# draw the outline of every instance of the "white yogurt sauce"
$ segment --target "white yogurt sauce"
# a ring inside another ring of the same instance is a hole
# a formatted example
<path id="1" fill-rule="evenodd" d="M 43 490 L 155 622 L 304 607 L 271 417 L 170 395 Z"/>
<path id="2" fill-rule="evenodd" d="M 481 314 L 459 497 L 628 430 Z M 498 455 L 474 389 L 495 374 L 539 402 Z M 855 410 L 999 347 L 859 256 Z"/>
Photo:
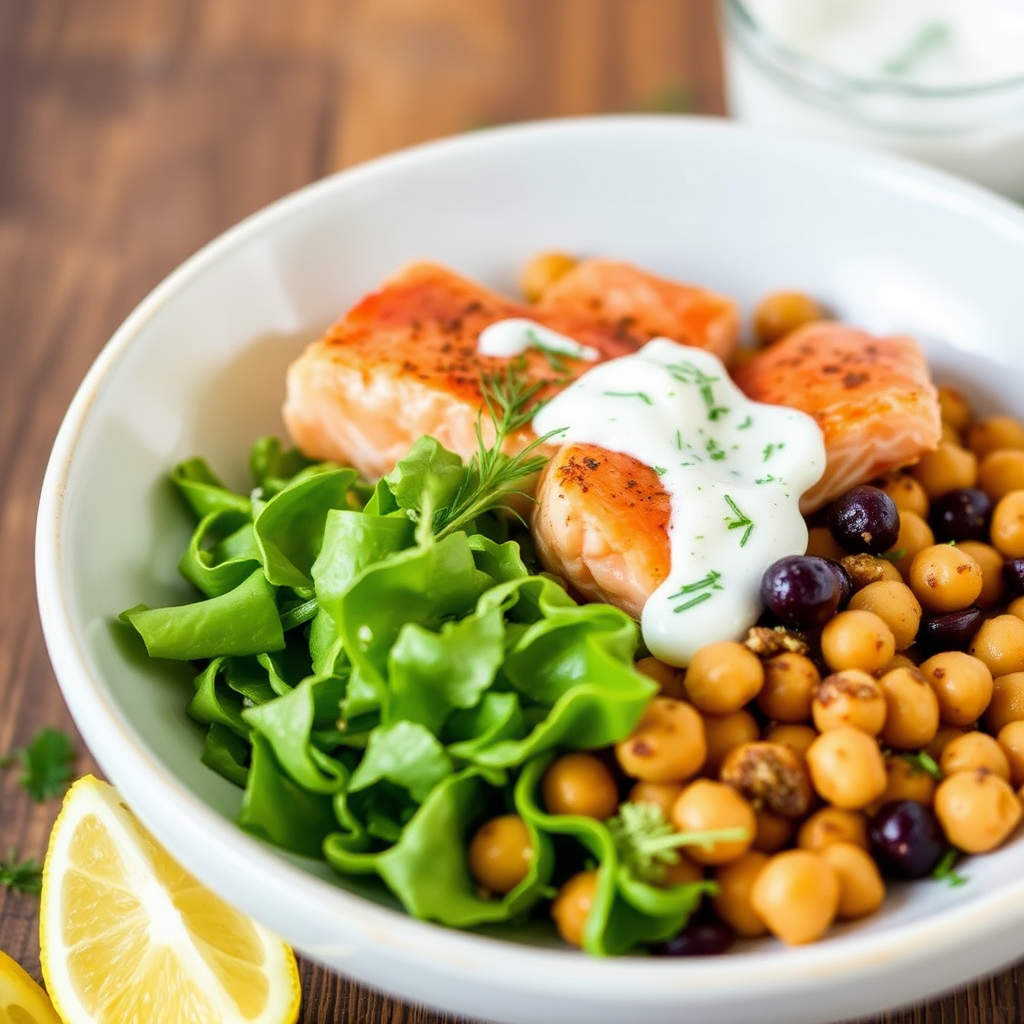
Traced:
<path id="1" fill-rule="evenodd" d="M 479 335 L 477 347 L 481 354 L 498 357 L 511 358 L 524 353 L 530 348 L 562 354 L 590 362 L 596 361 L 600 356 L 599 350 L 553 330 L 535 321 L 524 318 L 509 318 L 487 325 Z"/>
<path id="2" fill-rule="evenodd" d="M 825 466 L 823 438 L 813 419 L 797 410 L 750 401 L 732 382 L 722 363 L 712 354 L 659 337 L 635 354 L 601 363 L 584 374 L 539 411 L 532 422 L 537 435 L 558 431 L 556 440 L 592 444 L 632 456 L 655 470 L 670 498 L 669 534 L 671 557 L 670 575 L 645 603 L 640 623 L 645 643 L 654 655 L 671 664 L 686 665 L 700 646 L 719 640 L 741 638 L 763 610 L 759 594 L 762 572 L 777 558 L 806 551 L 807 528 L 798 506 L 800 495 L 820 478 Z"/>
<path id="3" fill-rule="evenodd" d="M 1018 0 L 746 0 L 746 5 L 765 30 L 787 46 L 851 76 L 863 79 L 890 79 L 931 87 L 959 87 L 980 85 L 1024 74 L 1024 5 Z"/>

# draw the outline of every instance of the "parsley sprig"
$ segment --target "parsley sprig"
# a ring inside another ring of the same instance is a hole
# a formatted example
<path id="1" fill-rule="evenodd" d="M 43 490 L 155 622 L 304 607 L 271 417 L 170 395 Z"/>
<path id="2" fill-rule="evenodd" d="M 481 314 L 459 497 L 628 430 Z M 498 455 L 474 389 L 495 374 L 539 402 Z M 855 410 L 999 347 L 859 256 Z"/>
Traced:
<path id="1" fill-rule="evenodd" d="M 622 864 L 640 880 L 656 884 L 664 878 L 667 868 L 679 862 L 681 848 L 688 846 L 700 846 L 706 849 L 720 842 L 737 842 L 748 837 L 744 828 L 734 828 L 681 832 L 674 829 L 657 805 L 643 802 L 635 803 L 626 802 L 620 806 L 617 814 L 607 822 Z"/>
<path id="2" fill-rule="evenodd" d="M 547 461 L 546 456 L 537 453 L 537 449 L 551 438 L 557 431 L 535 438 L 520 451 L 511 455 L 503 450 L 506 441 L 530 422 L 544 402 L 537 395 L 546 385 L 546 381 L 529 382 L 525 373 L 525 359 L 511 360 L 502 373 L 485 376 L 481 384 L 486 411 L 494 426 L 494 441 L 489 445 L 484 437 L 482 412 L 476 424 L 477 451 L 473 456 L 452 501 L 432 514 L 433 532 L 438 539 L 464 528 L 484 512 L 501 509 L 515 513 L 508 502 L 514 497 L 530 498 L 521 488 L 522 481 L 541 470 Z"/>
<path id="3" fill-rule="evenodd" d="M 16 850 L 12 847 L 8 849 L 7 860 L 0 860 L 0 886 L 5 887 L 13 891 L 28 894 L 40 894 L 42 882 L 42 865 L 33 858 L 19 859 Z"/>
<path id="4" fill-rule="evenodd" d="M 74 776 L 74 763 L 76 755 L 71 739 L 61 730 L 51 727 L 44 727 L 37 732 L 28 746 L 16 749 L 10 754 L 0 758 L 0 768 L 7 768 L 16 763 L 20 763 L 23 770 L 19 780 L 35 801 L 40 802 L 63 795 Z"/>

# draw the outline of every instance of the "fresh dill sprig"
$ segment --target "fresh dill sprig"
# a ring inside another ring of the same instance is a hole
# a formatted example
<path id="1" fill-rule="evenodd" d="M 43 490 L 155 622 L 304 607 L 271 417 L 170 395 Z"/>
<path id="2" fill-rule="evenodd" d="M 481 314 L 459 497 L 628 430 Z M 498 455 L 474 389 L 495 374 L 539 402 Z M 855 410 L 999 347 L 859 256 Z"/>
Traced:
<path id="1" fill-rule="evenodd" d="M 37 861 L 31 858 L 19 860 L 15 849 L 12 847 L 8 849 L 7 860 L 0 860 L 0 887 L 6 887 L 13 891 L 28 894 L 40 894 L 42 882 L 42 865 Z"/>
<path id="2" fill-rule="evenodd" d="M 955 871 L 955 865 L 961 854 L 957 849 L 949 848 L 931 874 L 934 880 L 945 881 L 952 887 L 958 887 L 967 883 L 967 878 Z"/>
<path id="3" fill-rule="evenodd" d="M 917 771 L 931 775 L 936 781 L 942 781 L 943 777 L 943 773 L 937 762 L 925 751 L 917 752 L 904 752 L 900 755 Z"/>
<path id="4" fill-rule="evenodd" d="M 627 802 L 620 805 L 618 813 L 607 822 L 622 864 L 639 879 L 655 885 L 664 878 L 667 868 L 680 861 L 680 848 L 688 846 L 700 846 L 706 849 L 720 842 L 736 842 L 747 838 L 747 831 L 741 827 L 699 831 L 679 832 L 666 820 L 660 806 L 644 802 L 635 803 Z"/>
<path id="5" fill-rule="evenodd" d="M 500 509 L 515 513 L 508 503 L 513 496 L 530 498 L 519 486 L 524 479 L 540 471 L 548 460 L 536 451 L 559 430 L 534 439 L 520 451 L 511 455 L 502 450 L 507 439 L 526 426 L 544 403 L 537 395 L 546 385 L 545 381 L 529 382 L 525 375 L 526 363 L 523 358 L 508 363 L 503 373 L 485 376 L 481 387 L 486 411 L 494 426 L 494 441 L 489 445 L 484 438 L 482 411 L 476 425 L 477 452 L 472 457 L 462 481 L 450 503 L 434 512 L 432 519 L 434 535 L 439 539 L 463 528 L 485 512 Z"/>

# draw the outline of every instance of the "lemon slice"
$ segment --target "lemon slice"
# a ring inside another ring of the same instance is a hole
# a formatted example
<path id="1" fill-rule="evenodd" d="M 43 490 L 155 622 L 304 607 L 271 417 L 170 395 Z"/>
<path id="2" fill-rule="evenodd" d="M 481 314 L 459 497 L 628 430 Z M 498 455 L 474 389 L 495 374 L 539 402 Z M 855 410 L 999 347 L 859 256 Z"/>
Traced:
<path id="1" fill-rule="evenodd" d="M 70 787 L 52 832 L 43 870 L 40 917 L 41 970 L 54 1007 L 68 1024 L 124 1024 L 131 1021 L 168 1024 L 295 1024 L 301 1000 L 295 955 L 281 941 L 209 891 L 182 869 L 141 825 L 109 784 L 87 775 Z"/>
<path id="2" fill-rule="evenodd" d="M 44 991 L 16 961 L 0 950 L 0 1024 L 62 1024 Z"/>

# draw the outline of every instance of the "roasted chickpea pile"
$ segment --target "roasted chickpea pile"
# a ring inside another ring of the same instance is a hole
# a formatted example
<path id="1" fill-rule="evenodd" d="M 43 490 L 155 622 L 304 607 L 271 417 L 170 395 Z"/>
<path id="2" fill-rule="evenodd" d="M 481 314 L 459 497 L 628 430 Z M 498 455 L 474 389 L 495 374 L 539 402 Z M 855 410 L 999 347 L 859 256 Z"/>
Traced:
<path id="1" fill-rule="evenodd" d="M 553 761 L 544 777 L 542 799 L 547 811 L 608 819 L 624 801 L 653 804 L 679 832 L 725 829 L 730 839 L 684 849 L 661 885 L 711 879 L 717 888 L 668 951 L 679 953 L 720 952 L 735 939 L 772 935 L 792 945 L 823 938 L 835 922 L 861 918 L 879 909 L 891 880 L 933 876 L 957 882 L 959 858 L 995 850 L 1015 834 L 1024 810 L 1024 423 L 1003 415 L 978 419 L 958 390 L 940 387 L 944 441 L 914 465 L 841 496 L 810 522 L 807 555 L 781 560 L 764 575 L 765 617 L 745 641 L 708 644 L 683 671 L 644 657 L 636 667 L 659 683 L 660 692 L 632 733 L 611 751 L 567 754 Z M 523 830 L 501 822 L 490 828 L 496 840 L 508 835 L 507 849 L 496 853 L 478 833 L 470 850 L 470 867 L 481 884 L 502 892 L 524 874 Z M 578 945 L 594 893 L 595 871 L 583 871 L 565 881 L 550 908 L 557 929 L 566 942 Z M 820 312 L 789 297 L 761 315 L 764 342 Z"/>

